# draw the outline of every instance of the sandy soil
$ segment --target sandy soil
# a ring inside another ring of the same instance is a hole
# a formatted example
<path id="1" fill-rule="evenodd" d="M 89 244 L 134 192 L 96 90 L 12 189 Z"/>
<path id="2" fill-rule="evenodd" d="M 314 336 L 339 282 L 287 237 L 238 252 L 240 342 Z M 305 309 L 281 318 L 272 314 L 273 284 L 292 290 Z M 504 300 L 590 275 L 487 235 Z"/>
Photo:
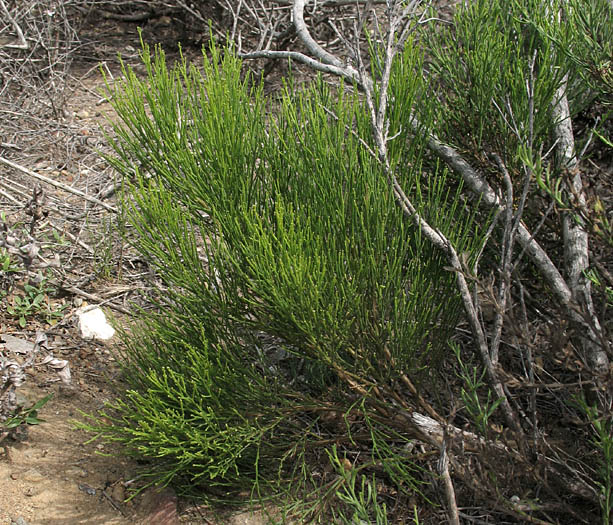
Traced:
<path id="1" fill-rule="evenodd" d="M 100 406 L 108 397 L 95 361 L 103 356 L 109 359 L 108 349 L 97 348 L 82 360 L 73 359 L 73 386 L 68 388 L 57 384 L 49 385 L 50 375 L 44 371 L 36 371 L 21 392 L 28 400 L 29 405 L 51 392 L 55 395 L 40 412 L 40 417 L 45 420 L 42 424 L 28 427 L 24 441 L 6 440 L 4 453 L 0 463 L 0 523 L 7 525 L 20 516 L 29 524 L 120 524 L 139 523 L 154 509 L 139 507 L 139 500 L 127 503 L 123 501 L 129 495 L 127 482 L 136 474 L 136 465 L 117 455 L 105 456 L 111 451 L 102 444 L 86 443 L 92 436 L 75 429 L 73 420 L 83 418 L 80 412 L 90 412 Z"/>

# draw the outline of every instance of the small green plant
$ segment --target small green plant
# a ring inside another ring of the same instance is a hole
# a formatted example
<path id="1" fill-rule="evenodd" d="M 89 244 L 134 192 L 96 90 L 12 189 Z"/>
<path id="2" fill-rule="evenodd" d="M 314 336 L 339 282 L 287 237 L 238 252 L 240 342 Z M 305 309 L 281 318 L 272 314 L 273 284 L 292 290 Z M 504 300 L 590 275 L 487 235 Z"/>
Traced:
<path id="1" fill-rule="evenodd" d="M 53 290 L 47 286 L 45 278 L 38 285 L 29 284 L 25 284 L 23 294 L 13 296 L 12 303 L 6 307 L 7 313 L 17 319 L 20 327 L 24 328 L 31 317 L 38 317 L 50 324 L 55 320 L 62 316 L 64 305 L 52 306 L 48 299 L 48 293 Z"/>
<path id="2" fill-rule="evenodd" d="M 2 249 L 0 252 L 0 299 L 4 300 L 15 280 L 15 276 L 20 270 L 20 268 L 7 250 Z"/>
<path id="3" fill-rule="evenodd" d="M 591 268 L 586 274 L 586 276 L 597 289 L 601 290 L 604 294 L 607 303 L 609 307 L 613 306 L 613 287 L 606 285 L 601 278 L 598 273 L 598 272 Z"/>
<path id="4" fill-rule="evenodd" d="M 577 404 L 581 411 L 585 414 L 591 425 L 593 430 L 593 444 L 599 452 L 601 457 L 598 472 L 600 478 L 598 482 L 601 498 L 600 498 L 602 525 L 610 525 L 610 520 L 613 516 L 613 421 L 610 415 L 609 416 L 600 414 L 596 406 L 590 406 L 585 399 L 582 397 L 577 399 Z"/>
<path id="5" fill-rule="evenodd" d="M 8 251 L 4 250 L 0 250 L 0 278 L 5 274 L 11 273 L 15 273 L 20 271 L 20 267 L 11 256 Z"/>
<path id="6" fill-rule="evenodd" d="M 51 232 L 54 242 L 60 246 L 65 246 L 70 244 L 67 240 L 65 235 L 60 233 L 54 229 L 52 229 Z"/>
<path id="7" fill-rule="evenodd" d="M 343 481 L 336 493 L 337 498 L 346 505 L 348 510 L 333 511 L 335 522 L 347 525 L 387 525 L 388 521 L 386 505 L 378 500 L 376 476 L 369 478 L 359 473 L 360 469 L 352 467 L 350 462 L 346 458 L 340 459 L 336 446 L 331 449 L 327 452 L 333 468 Z"/>
<path id="8" fill-rule="evenodd" d="M 123 214 L 120 212 L 117 217 L 110 218 L 102 225 L 101 237 L 100 241 L 96 243 L 95 247 L 94 264 L 94 273 L 105 279 L 120 277 L 121 272 L 124 246 L 121 240 L 125 230 Z"/>
<path id="9" fill-rule="evenodd" d="M 44 422 L 45 420 L 38 417 L 38 412 L 53 396 L 53 394 L 49 394 L 38 401 L 28 408 L 20 411 L 0 424 L 0 427 L 8 430 L 16 428 L 23 424 L 30 425 L 37 425 Z"/>
<path id="10" fill-rule="evenodd" d="M 12 316 L 18 319 L 19 326 L 23 328 L 27 325 L 27 318 L 35 315 L 43 306 L 45 295 L 32 285 L 26 284 L 24 287 L 24 295 L 15 295 L 13 298 L 12 304 L 7 306 L 7 312 Z"/>
<path id="11" fill-rule="evenodd" d="M 486 399 L 482 400 L 479 396 L 479 390 L 487 386 L 484 380 L 485 374 L 485 370 L 479 375 L 475 366 L 471 368 L 461 360 L 460 348 L 456 344 L 452 344 L 452 348 L 455 354 L 461 369 L 460 373 L 458 374 L 466 388 L 463 386 L 461 390 L 461 397 L 465 407 L 471 419 L 483 436 L 487 437 L 489 433 L 489 419 L 500 403 L 501 399 L 492 400 L 492 392 L 488 388 Z"/>

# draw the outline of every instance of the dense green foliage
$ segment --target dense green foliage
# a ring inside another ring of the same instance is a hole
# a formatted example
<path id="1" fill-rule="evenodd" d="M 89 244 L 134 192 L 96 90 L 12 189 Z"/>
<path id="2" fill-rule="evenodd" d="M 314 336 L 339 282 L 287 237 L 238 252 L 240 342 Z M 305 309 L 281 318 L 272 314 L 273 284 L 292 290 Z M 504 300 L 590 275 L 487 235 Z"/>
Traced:
<path id="1" fill-rule="evenodd" d="M 494 151 L 503 158 L 509 169 L 516 169 L 522 166 L 522 151 L 528 150 L 531 156 L 551 147 L 551 120 L 550 107 L 556 95 L 556 90 L 567 71 L 561 67 L 561 59 L 554 47 L 520 18 L 520 9 L 511 4 L 478 0 L 458 14 L 455 25 L 445 28 L 430 39 L 432 80 L 441 98 L 437 118 L 446 140 L 474 156 L 479 166 L 491 163 L 484 155 Z M 548 8 L 544 2 L 521 2 L 523 7 L 538 17 Z M 458 56 L 464 57 L 458 64 Z"/>
<path id="2" fill-rule="evenodd" d="M 282 459 L 313 441 L 322 412 L 335 411 L 340 419 L 338 431 L 347 434 L 342 414 L 367 410 L 372 387 L 393 389 L 401 373 L 419 379 L 444 351 L 461 309 L 444 257 L 425 242 L 398 209 L 377 158 L 368 150 L 369 118 L 351 89 L 332 90 L 320 80 L 299 93 L 289 86 L 279 100 L 264 98 L 258 81 L 241 75 L 241 61 L 213 47 L 202 72 L 182 64 L 168 71 L 162 53 L 142 55 L 149 74 L 145 82 L 126 70 L 126 80 L 113 91 L 113 102 L 122 122 L 117 128 L 115 167 L 126 176 L 126 220 L 137 232 L 133 243 L 154 268 L 167 290 L 154 313 L 143 315 L 142 324 L 126 336 L 125 375 L 132 388 L 117 406 L 117 424 L 109 434 L 140 456 L 162 458 L 151 475 L 165 483 L 180 475 L 193 485 L 200 479 L 230 487 L 257 482 L 262 472 L 281 467 L 280 477 L 286 478 Z M 445 170 L 434 171 L 426 185 L 419 182 L 421 145 L 415 141 L 409 153 L 399 149 L 396 164 L 411 159 L 400 171 L 404 185 L 413 189 L 420 208 L 467 254 L 480 248 L 472 218 L 458 207 L 458 195 L 445 193 Z M 405 62 L 393 82 L 401 103 L 409 107 L 421 97 L 419 78 L 399 75 L 417 64 Z M 385 430 L 373 428 L 372 432 L 385 442 Z M 404 60 L 417 60 L 408 52 Z"/>

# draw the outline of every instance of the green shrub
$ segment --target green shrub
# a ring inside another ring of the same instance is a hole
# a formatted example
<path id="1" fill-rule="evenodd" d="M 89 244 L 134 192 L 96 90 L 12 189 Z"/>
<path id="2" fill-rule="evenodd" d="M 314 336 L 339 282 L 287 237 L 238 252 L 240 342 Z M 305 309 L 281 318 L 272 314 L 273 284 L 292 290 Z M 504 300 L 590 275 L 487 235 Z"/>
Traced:
<path id="1" fill-rule="evenodd" d="M 247 488 L 259 494 L 316 495 L 327 479 L 314 477 L 310 465 L 329 460 L 326 454 L 335 443 L 360 454 L 361 467 L 383 465 L 383 472 L 407 492 L 419 489 L 414 466 L 403 450 L 411 436 L 401 418 L 388 418 L 396 409 L 392 398 L 406 396 L 399 385 L 401 376 L 422 380 L 442 357 L 461 310 L 452 272 L 445 269 L 446 259 L 426 242 L 398 208 L 378 159 L 371 152 L 370 118 L 353 87 L 330 88 L 321 79 L 299 91 L 289 84 L 278 98 L 264 96 L 260 81 L 242 73 L 241 63 L 231 52 L 213 47 L 201 71 L 182 63 L 168 70 L 163 53 L 142 53 L 148 77 L 141 81 L 130 69 L 112 92 L 112 102 L 119 117 L 111 162 L 125 178 L 125 220 L 134 231 L 131 240 L 165 286 L 153 312 L 142 312 L 139 326 L 124 334 L 123 368 L 130 390 L 106 412 L 108 424 L 92 423 L 105 439 L 119 442 L 134 456 L 153 459 L 148 468 L 152 482 L 180 482 L 186 492 L 217 487 L 230 491 Z M 392 166 L 424 215 L 470 258 L 479 247 L 480 235 L 471 215 L 460 206 L 459 193 L 447 192 L 444 169 L 431 170 L 429 179 L 421 181 L 422 142 L 414 139 L 391 151 Z M 410 107 L 428 104 L 419 75 L 409 73 L 422 65 L 418 52 L 408 46 L 391 81 L 397 106 L 395 125 L 399 131 Z M 355 493 L 355 477 L 348 476 L 349 488 L 337 503 Z"/>

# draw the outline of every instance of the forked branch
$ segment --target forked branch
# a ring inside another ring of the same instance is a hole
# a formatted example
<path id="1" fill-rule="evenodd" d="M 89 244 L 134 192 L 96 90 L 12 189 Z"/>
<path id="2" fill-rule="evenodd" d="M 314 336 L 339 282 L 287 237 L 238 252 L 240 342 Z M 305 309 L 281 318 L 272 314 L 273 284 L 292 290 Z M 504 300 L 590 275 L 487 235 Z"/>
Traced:
<path id="1" fill-rule="evenodd" d="M 29 45 L 26 39 L 20 26 L 15 19 L 11 15 L 4 1 L 5 0 L 0 0 L 0 8 L 6 19 L 10 22 L 14 29 L 17 35 L 18 43 L 14 44 L 5 44 L 1 47 L 12 49 L 18 49 L 25 50 L 29 49 Z"/>

